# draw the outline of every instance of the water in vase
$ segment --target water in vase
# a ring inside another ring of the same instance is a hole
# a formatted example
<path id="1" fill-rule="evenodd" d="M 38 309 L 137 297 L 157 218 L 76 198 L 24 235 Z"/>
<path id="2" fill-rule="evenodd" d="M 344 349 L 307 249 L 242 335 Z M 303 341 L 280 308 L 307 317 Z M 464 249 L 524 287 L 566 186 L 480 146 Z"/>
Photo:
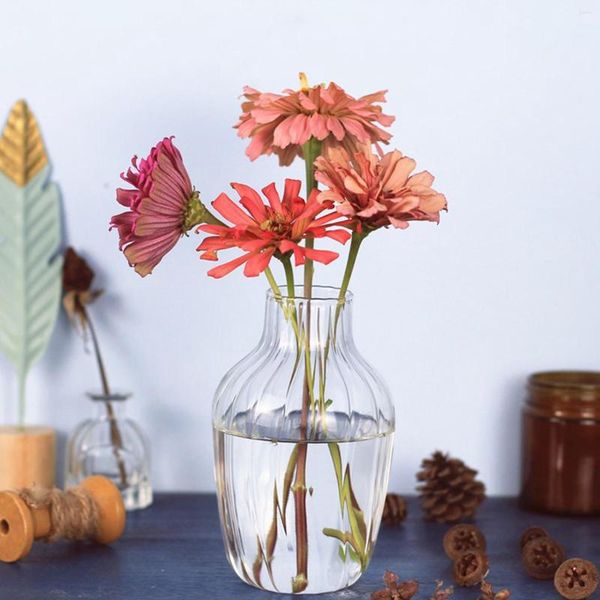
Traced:
<path id="1" fill-rule="evenodd" d="M 369 564 L 377 535 L 387 488 L 393 433 L 373 435 L 373 420 L 356 413 L 352 415 L 329 413 L 329 428 L 326 436 L 308 441 L 299 440 L 294 415 L 286 415 L 290 435 L 283 433 L 275 414 L 259 420 L 250 411 L 236 416 L 234 431 L 215 430 L 216 479 L 221 519 L 228 558 L 238 575 L 248 583 L 270 591 L 318 593 L 344 588 L 356 581 Z"/>

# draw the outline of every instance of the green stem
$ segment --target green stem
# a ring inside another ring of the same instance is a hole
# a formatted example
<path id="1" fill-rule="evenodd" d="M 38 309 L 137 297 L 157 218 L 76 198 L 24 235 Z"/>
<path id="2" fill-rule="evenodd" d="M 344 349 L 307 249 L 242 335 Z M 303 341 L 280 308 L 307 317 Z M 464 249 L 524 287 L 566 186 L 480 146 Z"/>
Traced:
<path id="1" fill-rule="evenodd" d="M 315 178 L 314 166 L 314 162 L 321 152 L 321 142 L 312 137 L 303 146 L 303 155 L 305 163 L 306 189 L 306 193 L 307 201 L 311 191 L 317 187 L 317 182 Z M 305 262 L 304 271 L 304 285 L 305 289 L 304 293 L 306 297 L 310 297 L 312 289 L 312 284 L 314 272 L 314 265 L 313 260 L 307 258 Z M 314 238 L 307 237 L 305 243 L 306 248 L 310 249 L 314 249 Z"/>
<path id="2" fill-rule="evenodd" d="M 319 405 L 322 410 L 325 410 L 325 400 L 324 396 L 326 384 L 326 379 L 327 363 L 332 343 L 335 344 L 338 322 L 345 302 L 345 298 L 361 244 L 367 234 L 354 232 L 353 233 L 347 261 L 339 294 L 334 318 L 333 331 L 328 334 L 324 350 L 323 364 L 319 395 Z M 324 423 L 327 423 L 323 413 L 322 418 Z"/>
<path id="3" fill-rule="evenodd" d="M 312 190 L 317 187 L 317 182 L 315 178 L 314 162 L 321 152 L 321 142 L 312 136 L 303 146 L 303 155 L 305 163 L 306 189 L 307 199 Z"/>
<path id="4" fill-rule="evenodd" d="M 296 574 L 292 582 L 293 593 L 303 592 L 308 585 L 308 529 L 306 503 L 306 472 L 308 428 L 308 409 L 311 402 L 313 384 L 312 380 L 310 358 L 310 306 L 308 306 L 306 317 L 306 332 L 304 348 L 305 352 L 305 368 L 301 417 L 300 424 L 300 442 L 297 460 L 296 475 L 293 488 L 294 494 L 296 537 Z M 321 143 L 313 137 L 303 147 L 303 156 L 305 161 L 306 175 L 306 192 L 307 200 L 312 190 L 318 186 L 314 176 L 314 162 L 321 150 Z M 304 295 L 310 304 L 314 271 L 313 261 L 307 258 L 304 267 Z M 315 246 L 313 237 L 307 237 L 305 243 L 306 249 L 311 249 Z"/>
<path id="5" fill-rule="evenodd" d="M 290 257 L 284 257 L 282 261 L 284 268 L 286 279 L 288 297 L 293 301 L 295 294 L 295 287 L 293 267 L 292 266 Z"/>
<path id="6" fill-rule="evenodd" d="M 352 237 L 346 265 L 343 277 L 337 304 L 334 325 L 334 334 L 337 327 L 337 325 L 345 299 L 353 272 L 360 247 L 367 234 L 354 231 Z"/>
<path id="7" fill-rule="evenodd" d="M 280 300 L 282 296 L 281 291 L 279 287 L 276 282 L 271 270 L 270 267 L 267 267 L 264 272 L 267 279 L 276 299 Z"/>
<path id="8" fill-rule="evenodd" d="M 328 443 L 338 485 L 340 508 L 343 515 L 346 508 L 350 524 L 350 532 L 344 532 L 329 528 L 323 530 L 324 535 L 337 538 L 344 545 L 350 545 L 361 566 L 361 571 L 365 570 L 368 563 L 368 550 L 366 546 L 366 528 L 363 514 L 354 494 L 350 473 L 350 465 L 346 465 L 346 473 L 342 473 L 341 454 L 337 443 Z M 339 294 L 335 313 L 333 329 L 328 336 L 324 351 L 323 368 L 323 381 L 320 387 L 320 404 L 325 411 L 324 397 L 327 362 L 332 343 L 335 344 L 336 333 L 339 320 L 360 247 L 367 233 L 359 233 L 355 231 L 352 235 L 351 243 Z"/>

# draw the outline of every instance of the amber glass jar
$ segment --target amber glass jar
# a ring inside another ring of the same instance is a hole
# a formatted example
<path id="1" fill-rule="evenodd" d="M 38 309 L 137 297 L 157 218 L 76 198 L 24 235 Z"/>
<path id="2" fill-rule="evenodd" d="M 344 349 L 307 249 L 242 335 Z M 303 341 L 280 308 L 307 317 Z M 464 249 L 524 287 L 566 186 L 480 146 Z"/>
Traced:
<path id="1" fill-rule="evenodd" d="M 571 371 L 537 373 L 530 376 L 528 383 L 528 395 L 523 412 L 522 482 L 521 503 L 525 508 L 562 514 L 600 514 L 600 372 L 578 372 Z"/>

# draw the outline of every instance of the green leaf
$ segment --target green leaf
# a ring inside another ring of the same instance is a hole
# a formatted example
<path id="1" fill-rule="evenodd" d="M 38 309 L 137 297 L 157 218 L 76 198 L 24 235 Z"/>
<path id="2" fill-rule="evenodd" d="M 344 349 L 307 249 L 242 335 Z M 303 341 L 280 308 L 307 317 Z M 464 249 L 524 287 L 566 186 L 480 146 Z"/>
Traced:
<path id="1" fill-rule="evenodd" d="M 43 355 L 49 342 L 58 313 L 62 287 L 62 256 L 58 255 L 61 237 L 60 198 L 57 186 L 48 181 L 50 168 L 46 166 L 24 186 L 19 186 L 0 171 L 0 282 L 0 349 L 17 370 L 19 384 L 19 420 L 22 425 L 24 420 L 25 384 L 27 375 L 34 362 Z"/>

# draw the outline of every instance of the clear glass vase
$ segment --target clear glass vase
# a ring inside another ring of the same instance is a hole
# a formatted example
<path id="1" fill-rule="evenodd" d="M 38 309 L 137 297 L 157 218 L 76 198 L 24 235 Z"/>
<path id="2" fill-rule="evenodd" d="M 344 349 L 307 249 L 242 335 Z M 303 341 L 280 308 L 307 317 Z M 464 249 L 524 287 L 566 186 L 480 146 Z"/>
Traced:
<path id="1" fill-rule="evenodd" d="M 227 373 L 217 389 L 213 409 L 213 420 L 217 490 L 222 529 L 228 560 L 239 577 L 250 584 L 266 590 L 284 593 L 323 593 L 342 589 L 354 583 L 366 569 L 374 549 L 387 488 L 394 433 L 394 408 L 385 383 L 359 353 L 352 338 L 351 321 L 352 294 L 348 293 L 339 301 L 339 288 L 315 287 L 311 299 L 302 297 L 302 288 L 294 288 L 294 296 L 267 295 L 264 331 L 258 346 Z"/>
<path id="2" fill-rule="evenodd" d="M 102 475 L 112 480 L 121 491 L 126 509 L 131 510 L 145 508 L 152 503 L 153 495 L 150 479 L 150 465 L 149 446 L 145 435 L 138 425 L 125 415 L 126 402 L 130 395 L 123 394 L 87 394 L 94 403 L 95 416 L 82 422 L 72 433 L 67 443 L 66 472 L 66 482 L 68 486 L 77 484 L 90 475 Z"/>

